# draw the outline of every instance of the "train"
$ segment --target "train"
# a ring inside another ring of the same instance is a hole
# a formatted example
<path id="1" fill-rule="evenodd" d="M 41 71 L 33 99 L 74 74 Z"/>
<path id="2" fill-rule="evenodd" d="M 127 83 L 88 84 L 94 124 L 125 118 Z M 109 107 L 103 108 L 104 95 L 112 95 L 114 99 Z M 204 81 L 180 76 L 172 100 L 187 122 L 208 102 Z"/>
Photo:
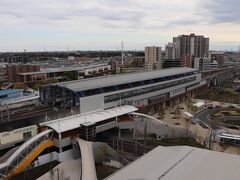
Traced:
<path id="1" fill-rule="evenodd" d="M 0 150 L 2 146 L 3 147 L 10 145 L 13 145 L 17 143 L 22 142 L 38 134 L 38 126 L 36 125 L 31 125 L 33 126 L 29 126 L 13 130 L 14 131 L 9 131 L 0 133 Z"/>

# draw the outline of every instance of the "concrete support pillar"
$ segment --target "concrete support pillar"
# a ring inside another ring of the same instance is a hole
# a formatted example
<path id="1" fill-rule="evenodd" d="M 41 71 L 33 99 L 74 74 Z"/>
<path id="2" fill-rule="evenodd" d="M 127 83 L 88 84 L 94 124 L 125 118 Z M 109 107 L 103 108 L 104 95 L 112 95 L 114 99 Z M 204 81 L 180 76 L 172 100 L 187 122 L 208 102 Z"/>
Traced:
<path id="1" fill-rule="evenodd" d="M 59 152 L 62 153 L 61 138 L 62 139 L 61 133 L 57 134 L 59 135 Z"/>
<path id="2" fill-rule="evenodd" d="M 119 140 L 121 137 L 121 130 L 122 129 L 118 128 L 118 136 Z"/>
<path id="3" fill-rule="evenodd" d="M 163 104 L 163 108 L 165 111 L 166 107 L 166 102 L 164 100 Z"/>

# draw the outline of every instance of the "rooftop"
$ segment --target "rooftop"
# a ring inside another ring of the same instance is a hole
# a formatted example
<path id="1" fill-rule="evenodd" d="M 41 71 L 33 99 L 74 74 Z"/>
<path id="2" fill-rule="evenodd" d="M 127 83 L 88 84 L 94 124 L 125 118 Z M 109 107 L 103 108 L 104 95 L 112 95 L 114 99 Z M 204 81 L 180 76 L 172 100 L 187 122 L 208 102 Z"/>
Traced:
<path id="1" fill-rule="evenodd" d="M 52 121 L 41 123 L 40 126 L 43 126 L 48 127 L 55 130 L 55 131 L 59 133 L 64 132 L 78 128 L 82 125 L 88 126 L 89 125 L 95 124 L 95 123 L 110 119 L 116 117 L 134 112 L 138 110 L 138 109 L 133 106 L 125 105 L 126 106 L 122 106 L 109 109 L 105 110 L 100 110 L 88 113 L 71 116 L 64 118 L 59 119 Z"/>
<path id="2" fill-rule="evenodd" d="M 196 71 L 196 69 L 188 68 L 170 68 L 168 69 L 164 69 L 153 71 L 144 72 L 128 73 L 119 75 L 115 75 L 100 77 L 83 80 L 79 80 L 53 84 L 54 85 L 62 86 L 77 92 L 78 91 L 82 91 L 96 88 L 97 86 L 98 88 L 112 86 L 120 84 L 130 83 L 131 82 L 142 81 L 157 78 L 180 74 L 185 73 L 192 72 Z"/>
<path id="3" fill-rule="evenodd" d="M 0 90 L 0 96 L 2 96 L 6 95 L 20 92 L 25 91 L 22 89 L 8 89 L 4 90 Z"/>
<path id="4" fill-rule="evenodd" d="M 145 155 L 133 162 L 106 179 L 107 180 L 127 180 L 131 179 L 146 180 L 200 180 L 206 179 L 217 180 L 234 180 L 239 179 L 240 175 L 239 167 L 240 165 L 240 156 L 234 155 L 202 149 L 185 146 L 165 147 L 159 146 Z"/>
<path id="5" fill-rule="evenodd" d="M 39 71 L 34 72 L 18 73 L 20 75 L 35 75 L 40 74 L 55 73 L 59 72 L 74 71 L 83 71 L 87 69 L 95 68 L 104 66 L 108 66 L 108 64 L 95 64 L 91 65 L 80 66 L 74 67 L 67 67 L 59 68 L 51 69 L 47 69 Z"/>

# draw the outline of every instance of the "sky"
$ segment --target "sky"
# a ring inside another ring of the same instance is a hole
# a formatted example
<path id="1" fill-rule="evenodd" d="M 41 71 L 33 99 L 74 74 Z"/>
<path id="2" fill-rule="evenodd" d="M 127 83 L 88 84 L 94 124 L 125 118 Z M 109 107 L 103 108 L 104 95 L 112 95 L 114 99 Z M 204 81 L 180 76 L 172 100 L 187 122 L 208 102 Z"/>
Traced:
<path id="1" fill-rule="evenodd" d="M 0 0 L 0 52 L 13 51 L 34 51 L 77 50 L 119 50 L 121 47 L 121 42 L 124 41 L 124 49 L 131 50 L 143 50 L 145 46 L 153 45 L 165 47 L 165 44 L 172 41 L 172 37 L 182 34 L 189 34 L 191 33 L 200 34 L 210 38 L 210 50 L 238 50 L 240 43 L 240 0 L 177 0 L 173 1 L 167 0 Z"/>

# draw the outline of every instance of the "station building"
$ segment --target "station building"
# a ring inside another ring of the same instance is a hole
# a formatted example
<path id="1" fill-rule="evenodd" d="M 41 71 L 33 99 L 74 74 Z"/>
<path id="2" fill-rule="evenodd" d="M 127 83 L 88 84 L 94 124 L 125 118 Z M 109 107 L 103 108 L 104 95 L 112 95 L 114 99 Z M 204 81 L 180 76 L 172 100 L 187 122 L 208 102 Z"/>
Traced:
<path id="1" fill-rule="evenodd" d="M 148 107 L 156 109 L 167 106 L 173 106 L 188 97 L 193 97 L 200 93 L 204 92 L 202 88 L 206 88 L 206 82 L 201 79 L 201 74 L 198 70 L 190 68 L 168 68 L 170 69 L 165 69 L 147 72 L 141 72 L 108 76 L 82 80 L 73 81 L 48 85 L 44 86 L 40 89 L 40 100 L 43 104 L 67 106 L 71 107 L 77 105 L 80 109 L 80 113 L 83 113 L 93 111 L 97 109 L 106 109 L 122 105 L 132 105 L 139 108 Z"/>

